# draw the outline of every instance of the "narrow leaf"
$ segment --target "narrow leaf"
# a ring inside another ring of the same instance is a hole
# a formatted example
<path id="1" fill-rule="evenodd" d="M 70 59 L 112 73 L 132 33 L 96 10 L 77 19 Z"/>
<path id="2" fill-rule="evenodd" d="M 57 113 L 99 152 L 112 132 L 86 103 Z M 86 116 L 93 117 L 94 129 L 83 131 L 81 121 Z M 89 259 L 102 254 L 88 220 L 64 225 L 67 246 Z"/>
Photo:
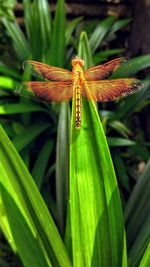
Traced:
<path id="1" fill-rule="evenodd" d="M 10 68 L 4 64 L 0 62 L 0 73 L 1 73 L 7 76 L 7 75 L 11 77 L 12 78 L 20 80 L 21 79 L 21 75 L 18 75 L 20 74 L 16 71 Z"/>
<path id="2" fill-rule="evenodd" d="M 128 139 L 113 137 L 108 137 L 107 139 L 109 146 L 114 147 L 120 146 L 118 147 L 125 146 L 131 146 L 136 144 L 137 143 Z"/>
<path id="3" fill-rule="evenodd" d="M 149 267 L 150 259 L 150 242 L 149 244 L 142 259 L 139 267 Z"/>
<path id="4" fill-rule="evenodd" d="M 149 195 L 150 185 L 149 187 L 150 167 L 150 161 L 149 161 L 146 166 L 145 170 L 139 179 L 130 197 L 126 207 L 125 214 L 127 228 L 128 242 L 129 246 L 134 241 L 136 236 L 138 235 L 139 230 L 142 226 L 149 211 L 149 207 L 150 203 Z"/>
<path id="5" fill-rule="evenodd" d="M 67 25 L 65 37 L 66 39 L 66 45 L 68 45 L 70 41 L 72 34 L 79 23 L 81 21 L 82 17 L 78 17 L 78 18 L 73 19 L 70 21 L 69 22 Z"/>
<path id="6" fill-rule="evenodd" d="M 64 0 L 58 0 L 55 14 L 54 24 L 53 28 L 51 46 L 50 51 L 48 51 L 49 55 L 48 55 L 50 59 L 50 63 L 51 65 L 60 66 L 62 67 L 64 65 L 65 55 L 65 11 Z"/>
<path id="7" fill-rule="evenodd" d="M 89 43 L 90 41 L 90 45 L 91 47 L 92 53 L 94 53 L 98 47 L 99 47 L 107 33 L 109 32 L 110 28 L 114 22 L 116 18 L 113 16 L 111 16 L 105 19 L 97 26 L 92 34 Z"/>
<path id="8" fill-rule="evenodd" d="M 43 111 L 45 110 L 38 105 L 34 104 L 16 103 L 12 103 L 14 104 L 1 104 L 0 107 L 0 114 L 3 115 L 14 114 L 23 113 L 34 112 Z"/>
<path id="9" fill-rule="evenodd" d="M 143 56 L 139 56 L 129 60 L 123 63 L 115 72 L 111 77 L 111 78 L 126 77 L 134 75 L 139 71 L 140 71 L 150 66 L 150 55 L 145 55 Z"/>
<path id="10" fill-rule="evenodd" d="M 13 143 L 19 152 L 22 150 L 28 145 L 35 140 L 36 137 L 44 131 L 48 129 L 49 128 L 49 124 L 41 123 L 37 123 L 39 124 L 35 124 L 31 126 L 25 130 L 18 136 L 13 139 Z"/>
<path id="11" fill-rule="evenodd" d="M 40 152 L 39 153 L 38 158 L 37 158 L 32 171 L 32 175 L 36 183 L 39 188 L 41 187 L 42 181 L 47 165 L 50 155 L 52 151 L 53 146 L 53 142 L 51 140 L 47 140 L 44 144 Z M 36 138 L 33 136 L 32 136 L 32 137 Z"/>
<path id="12" fill-rule="evenodd" d="M 30 48 L 28 43 L 23 33 L 16 22 L 12 22 L 5 19 L 2 19 L 2 21 L 6 28 L 10 37 L 11 37 L 13 44 L 14 49 L 16 54 L 17 54 L 20 61 L 23 61 L 29 57 L 30 53 Z"/>
<path id="13" fill-rule="evenodd" d="M 62 235 L 64 234 L 65 219 L 68 196 L 69 172 L 69 155 L 70 135 L 70 112 L 68 103 L 63 103 L 62 102 L 59 116 L 58 129 L 57 138 L 56 159 L 56 197 L 57 205 L 58 221 L 59 229 Z"/>

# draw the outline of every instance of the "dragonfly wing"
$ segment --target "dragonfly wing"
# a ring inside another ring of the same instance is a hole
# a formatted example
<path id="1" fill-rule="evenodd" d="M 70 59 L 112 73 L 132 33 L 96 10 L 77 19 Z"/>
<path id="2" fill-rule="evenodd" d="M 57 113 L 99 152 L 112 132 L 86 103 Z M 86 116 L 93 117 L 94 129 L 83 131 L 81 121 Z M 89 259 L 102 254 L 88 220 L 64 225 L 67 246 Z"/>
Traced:
<path id="1" fill-rule="evenodd" d="M 54 81 L 71 81 L 72 79 L 72 73 L 69 71 L 68 70 L 56 67 L 50 66 L 46 64 L 40 62 L 34 61 L 32 61 L 28 60 L 23 63 L 23 68 L 26 68 L 30 70 L 34 76 L 41 78 L 42 78 Z"/>
<path id="2" fill-rule="evenodd" d="M 67 101 L 71 98 L 73 94 L 73 90 L 72 83 L 68 82 L 25 82 L 22 87 L 25 89 L 31 90 L 36 96 L 42 100 L 49 102 Z M 21 95 L 21 90 L 20 93 Z"/>
<path id="3" fill-rule="evenodd" d="M 111 101 L 112 101 L 123 96 L 126 96 L 131 94 L 142 88 L 143 88 L 143 83 L 140 81 L 136 79 L 130 78 L 127 78 L 123 79 L 110 80 L 102 81 L 93 81 L 85 82 L 85 83 L 82 94 L 88 99 L 92 98 L 93 100 L 102 102 Z"/>
<path id="4" fill-rule="evenodd" d="M 121 63 L 125 61 L 125 58 L 118 58 L 101 65 L 97 65 L 99 66 L 92 67 L 84 71 L 84 75 L 86 80 L 91 81 L 93 81 L 103 79 L 109 77 L 121 64 Z"/>

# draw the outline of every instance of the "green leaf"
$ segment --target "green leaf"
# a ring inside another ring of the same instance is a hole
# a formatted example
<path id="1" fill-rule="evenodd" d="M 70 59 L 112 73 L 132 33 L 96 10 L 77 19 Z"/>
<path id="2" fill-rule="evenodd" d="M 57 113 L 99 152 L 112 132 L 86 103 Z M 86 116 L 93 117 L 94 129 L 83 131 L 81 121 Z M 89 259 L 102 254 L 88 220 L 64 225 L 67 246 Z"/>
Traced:
<path id="1" fill-rule="evenodd" d="M 28 43 L 25 37 L 23 32 L 22 32 L 20 28 L 16 22 L 12 22 L 5 20 L 7 19 L 2 19 L 2 21 L 5 26 L 7 30 L 8 34 L 10 37 L 12 41 L 14 50 L 20 61 L 23 61 L 29 57 L 30 53 L 30 48 Z"/>
<path id="2" fill-rule="evenodd" d="M 23 2 L 24 6 L 24 10 L 25 24 L 27 34 L 31 49 L 32 55 L 29 56 L 36 60 L 41 60 L 42 53 L 41 52 L 42 50 L 41 45 L 41 41 L 40 36 L 41 38 L 40 31 L 40 27 L 38 19 L 38 6 L 37 1 L 33 1 L 31 4 L 31 0 L 24 0 Z"/>
<path id="3" fill-rule="evenodd" d="M 139 267 L 149 267 L 150 259 L 150 242 L 149 245 L 148 245 L 146 250 L 142 259 Z"/>
<path id="4" fill-rule="evenodd" d="M 146 214 L 148 214 L 148 209 L 147 211 L 148 206 L 144 204 L 146 204 L 148 200 L 147 198 L 149 193 L 148 188 L 149 184 L 150 164 L 150 159 L 146 166 L 145 170 L 139 179 L 138 182 L 135 187 L 127 204 L 125 212 L 126 223 L 127 225 L 127 231 L 129 234 L 128 236 L 129 238 L 134 240 L 133 235 L 134 235 L 135 237 L 139 230 L 139 225 L 141 225 L 143 220 L 145 219 Z M 135 224 L 135 221 L 136 223 L 138 218 L 138 224 Z M 132 221 L 131 219 L 132 217 Z"/>
<path id="5" fill-rule="evenodd" d="M 59 117 L 57 136 L 56 160 L 56 199 L 57 205 L 58 219 L 58 223 L 59 229 L 62 235 L 64 234 L 64 230 L 65 220 L 67 201 L 68 200 L 69 174 L 69 155 L 70 135 L 70 109 L 68 103 L 63 102 L 61 105 Z"/>
<path id="6" fill-rule="evenodd" d="M 53 146 L 53 142 L 51 140 L 47 140 L 44 144 L 37 158 L 32 171 L 32 175 L 36 183 L 39 188 L 41 187 L 43 177 L 45 173 L 46 168 L 48 163 L 49 158 L 51 154 Z M 33 138 L 35 137 L 33 136 L 32 136 Z M 31 142 L 31 139 L 30 140 Z"/>
<path id="7" fill-rule="evenodd" d="M 81 21 L 82 17 L 78 17 L 78 18 L 73 19 L 70 21 L 69 22 L 67 25 L 66 30 L 66 36 L 65 34 L 66 42 L 66 46 L 69 44 L 72 34 L 79 23 Z"/>
<path id="8" fill-rule="evenodd" d="M 125 49 L 112 49 L 108 50 L 102 51 L 95 53 L 94 52 L 93 59 L 94 64 L 97 64 L 102 62 L 108 60 L 109 55 L 110 56 L 117 55 L 125 51 L 123 50 Z"/>
<path id="9" fill-rule="evenodd" d="M 49 5 L 47 1 L 45 0 L 41 1 L 39 0 L 32 2 L 29 0 L 24 0 L 25 20 L 25 24 L 27 32 L 28 37 L 32 48 L 32 56 L 34 60 L 46 61 L 46 55 L 48 48 L 49 50 L 51 39 L 51 18 L 49 10 Z"/>
<path id="10" fill-rule="evenodd" d="M 16 205 L 18 200 L 15 191 L 11 184 L 9 180 L 9 177 L 1 162 L 0 164 L 0 171 L 2 178 L 1 180 L 0 178 L 0 190 L 2 195 L 2 199 L 4 204 L 7 216 L 11 229 L 17 248 L 18 252 L 20 255 L 25 266 L 37 266 L 52 266 L 51 264 L 47 262 L 41 247 L 40 248 L 40 243 L 38 239 L 34 237 L 35 234 L 32 229 L 30 225 L 22 211 L 20 205 Z M 31 254 L 32 252 L 32 257 L 28 253 L 29 249 Z M 18 229 L 18 234 L 16 233 L 15 228 Z M 24 241 L 21 235 L 25 235 Z"/>
<path id="11" fill-rule="evenodd" d="M 118 108 L 116 112 L 112 117 L 114 119 L 120 119 L 120 120 L 127 117 L 128 116 L 132 114 L 135 110 L 139 108 L 139 104 L 144 102 L 144 101 L 150 97 L 150 89 L 149 91 L 150 85 L 150 76 L 148 76 L 146 80 L 144 82 L 144 88 L 139 92 L 131 96 L 130 96 L 126 99 L 122 99 L 122 103 L 121 104 Z"/>
<path id="12" fill-rule="evenodd" d="M 1 0 L 0 5 L 0 17 L 4 17 L 8 19 L 9 20 L 14 20 L 14 12 L 13 10 L 16 4 L 16 0 Z"/>
<path id="13" fill-rule="evenodd" d="M 84 32 L 81 32 L 79 42 L 78 53 L 83 59 L 86 58 L 86 61 L 84 63 L 84 68 L 87 69 L 89 65 L 90 66 L 92 66 L 93 65 L 92 58 L 91 50 L 87 36 L 86 32 L 82 31 Z"/>
<path id="14" fill-rule="evenodd" d="M 141 259 L 144 253 L 146 247 L 150 238 L 150 227 L 149 229 L 150 222 L 149 209 L 150 203 L 149 192 L 149 188 L 150 166 L 150 160 L 149 160 L 143 173 L 139 178 L 137 183 L 130 197 L 125 210 L 126 225 L 127 233 L 127 238 L 129 250 L 129 254 L 131 263 L 131 266 L 137 266 Z"/>
<path id="15" fill-rule="evenodd" d="M 13 238 L 9 224 L 6 213 L 4 205 L 2 201 L 2 196 L 0 192 L 0 231 L 1 229 L 4 234 L 6 239 L 8 240 L 9 244 L 14 252 L 16 252 L 16 248 L 15 243 L 13 239 Z"/>
<path id="16" fill-rule="evenodd" d="M 16 147 L 19 152 L 22 150 L 28 145 L 35 140 L 36 137 L 44 131 L 48 129 L 49 128 L 49 124 L 42 123 L 39 123 L 35 124 L 26 129 L 18 136 L 13 139 L 13 143 L 15 147 Z"/>
<path id="17" fill-rule="evenodd" d="M 54 22 L 52 36 L 51 46 L 50 50 L 47 55 L 49 59 L 49 61 L 51 65 L 60 66 L 64 66 L 65 54 L 65 11 L 64 0 L 58 0 L 56 9 Z"/>
<path id="18" fill-rule="evenodd" d="M 141 260 L 147 248 L 150 241 L 150 228 L 149 230 L 150 222 L 150 217 L 148 214 L 147 217 L 146 216 L 142 226 L 139 230 L 138 235 L 137 235 L 135 240 L 130 249 L 129 252 L 128 256 L 130 261 L 129 262 L 129 267 L 135 266 L 139 266 Z"/>
<path id="19" fill-rule="evenodd" d="M 0 159 L 1 157 L 0 166 L 0 187 L 3 203 L 4 204 L 12 233 L 18 252 L 24 265 L 28 267 L 34 266 L 37 267 L 41 266 L 46 267 L 46 266 L 63 267 L 72 267 L 71 263 L 55 225 L 43 200 L 34 182 L 27 169 L 13 145 L 1 127 L 0 128 Z"/>
<path id="20" fill-rule="evenodd" d="M 1 104 L 0 107 L 0 114 L 3 115 L 14 114 L 23 113 L 34 112 L 43 111 L 45 110 L 38 105 L 34 104 L 27 103 L 29 104 L 23 103 L 16 103 L 10 104 L 10 103 L 8 104 Z"/>
<path id="21" fill-rule="evenodd" d="M 97 26 L 92 34 L 89 43 L 90 41 L 90 45 L 91 47 L 92 53 L 94 53 L 98 47 L 99 47 L 107 34 L 108 33 L 116 18 L 113 16 L 111 16 L 107 18 L 102 21 L 101 22 L 101 23 L 97 25 Z"/>
<path id="22" fill-rule="evenodd" d="M 49 49 L 51 41 L 51 19 L 50 8 L 49 4 L 47 0 L 39 0 L 37 1 L 38 15 L 37 22 L 39 23 L 41 43 L 42 55 L 44 59 L 45 62 L 46 60 L 46 54 L 48 49 Z"/>
<path id="23" fill-rule="evenodd" d="M 109 146 L 114 147 L 120 146 L 118 147 L 123 146 L 131 146 L 136 144 L 137 143 L 131 140 L 122 138 L 114 137 L 108 137 L 107 139 Z"/>
<path id="24" fill-rule="evenodd" d="M 119 178 L 119 180 L 123 187 L 125 187 L 128 192 L 130 190 L 129 179 L 129 178 L 126 171 L 126 165 L 124 163 L 122 158 L 120 154 L 122 153 L 120 152 L 122 151 L 119 150 L 115 151 L 115 153 L 113 153 L 113 159 L 115 166 L 118 178 Z"/>
<path id="25" fill-rule="evenodd" d="M 6 77 L 7 75 L 10 76 L 12 78 L 20 80 L 21 79 L 21 75 L 18 75 L 20 74 L 16 71 L 10 68 L 4 64 L 0 62 L 0 73 L 4 74 Z"/>
<path id="26" fill-rule="evenodd" d="M 111 33 L 114 33 L 122 28 L 130 23 L 132 20 L 131 18 L 127 19 L 123 19 L 116 21 L 112 27 L 111 28 Z"/>
<path id="27" fill-rule="evenodd" d="M 93 267 L 97 266 L 102 267 L 116 267 L 127 266 L 126 249 L 125 244 L 123 218 L 118 188 L 113 166 L 110 154 L 104 133 L 95 105 L 93 101 L 86 101 L 82 98 L 82 121 L 81 128 L 77 129 L 75 125 L 74 116 L 75 101 L 73 98 L 73 112 L 71 126 L 70 168 L 70 207 L 71 229 L 73 256 L 73 261 L 74 267 L 79 266 Z M 80 42 L 83 41 L 86 45 L 87 39 L 84 32 L 83 38 L 86 40 L 80 38 Z M 82 46 L 80 43 L 80 50 L 79 56 L 83 55 Z M 89 62 L 88 55 L 84 58 L 85 62 Z"/>
<path id="28" fill-rule="evenodd" d="M 19 84 L 13 80 L 15 79 L 13 79 L 8 77 L 0 76 L 0 89 L 11 90 L 15 88 L 17 88 L 15 87 Z"/>
<path id="29" fill-rule="evenodd" d="M 111 120 L 113 121 L 110 120 L 109 124 L 112 128 L 116 130 L 116 132 L 120 133 L 123 137 L 128 138 L 128 135 L 131 134 L 130 130 L 127 128 L 125 124 L 124 125 L 121 121 Z"/>
<path id="30" fill-rule="evenodd" d="M 140 71 L 150 66 L 150 55 L 146 55 L 142 56 L 139 56 L 129 60 L 121 64 L 121 65 L 115 72 L 111 77 L 111 78 L 126 77 L 134 75 L 139 71 Z"/>
<path id="31" fill-rule="evenodd" d="M 138 144 L 137 142 L 136 144 L 133 148 L 133 146 L 129 149 L 128 150 L 130 154 L 131 152 L 131 154 L 136 156 L 137 158 L 137 155 L 139 159 L 147 162 L 150 156 L 149 150 L 148 147 L 150 147 L 150 143 L 146 142 L 143 141 L 145 140 L 141 140 Z"/>

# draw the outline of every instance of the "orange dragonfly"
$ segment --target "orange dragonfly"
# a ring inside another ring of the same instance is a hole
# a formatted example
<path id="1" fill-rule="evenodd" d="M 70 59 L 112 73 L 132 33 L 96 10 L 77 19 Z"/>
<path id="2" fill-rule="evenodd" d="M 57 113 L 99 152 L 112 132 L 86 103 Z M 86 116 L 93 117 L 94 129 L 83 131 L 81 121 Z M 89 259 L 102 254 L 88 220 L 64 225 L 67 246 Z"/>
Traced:
<path id="1" fill-rule="evenodd" d="M 107 80 L 102 79 L 109 77 L 120 65 L 124 60 L 124 58 L 118 58 L 101 65 L 89 68 L 87 70 L 83 71 L 82 67 L 84 66 L 84 60 L 77 56 L 72 59 L 72 71 L 56 67 L 51 66 L 38 62 L 29 60 L 24 62 L 24 67 L 29 67 L 33 70 L 33 74 L 38 77 L 46 79 L 46 81 L 35 81 L 25 82 L 25 87 L 33 92 L 36 96 L 42 100 L 49 102 L 67 101 L 74 97 L 75 104 L 74 107 L 75 120 L 76 128 L 80 128 L 81 124 L 82 112 L 82 96 L 89 100 L 92 99 L 95 101 L 105 102 L 114 100 L 122 96 L 126 96 L 133 93 L 139 89 L 141 89 L 143 86 L 142 82 L 136 79 L 132 78 L 126 78 Z"/>

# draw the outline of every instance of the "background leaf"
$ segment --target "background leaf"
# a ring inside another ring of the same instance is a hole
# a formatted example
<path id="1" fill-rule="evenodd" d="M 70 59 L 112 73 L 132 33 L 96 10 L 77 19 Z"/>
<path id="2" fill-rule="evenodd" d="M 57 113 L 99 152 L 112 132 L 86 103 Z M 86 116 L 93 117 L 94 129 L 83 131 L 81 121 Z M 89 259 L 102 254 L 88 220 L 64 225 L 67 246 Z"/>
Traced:
<path id="1" fill-rule="evenodd" d="M 48 55 L 47 55 L 50 59 L 49 61 L 51 65 L 58 66 L 62 67 L 64 65 L 65 53 L 65 10 L 64 1 L 62 0 L 58 0 L 55 14 L 54 24 L 52 36 L 51 47 L 49 52 L 48 50 Z"/>

